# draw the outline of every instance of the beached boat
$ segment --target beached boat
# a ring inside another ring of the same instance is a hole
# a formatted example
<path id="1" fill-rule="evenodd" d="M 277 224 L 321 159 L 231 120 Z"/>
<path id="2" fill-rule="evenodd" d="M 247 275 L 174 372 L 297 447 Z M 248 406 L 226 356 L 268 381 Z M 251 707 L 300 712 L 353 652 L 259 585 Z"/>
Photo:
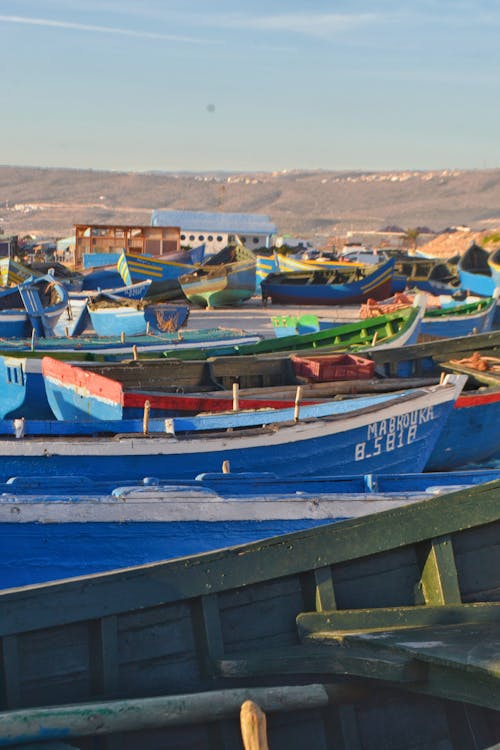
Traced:
<path id="1" fill-rule="evenodd" d="M 281 476 L 314 475 L 337 472 L 341 475 L 358 473 L 361 465 L 366 472 L 420 471 L 425 465 L 446 419 L 467 378 L 450 375 L 439 385 L 393 393 L 325 402 L 289 409 L 262 409 L 166 419 L 151 419 L 146 428 L 142 420 L 89 422 L 6 422 L 0 423 L 0 431 L 5 435 L 23 434 L 19 439 L 4 438 L 0 440 L 0 482 L 14 475 L 36 476 L 42 474 L 58 476 L 85 475 L 107 478 L 121 476 L 125 479 L 141 476 L 190 476 L 193 472 L 218 471 L 223 461 L 228 460 L 235 471 L 275 471 Z"/>
<path id="2" fill-rule="evenodd" d="M 252 698 L 266 713 L 270 749 L 289 750 L 362 747 L 377 750 L 472 748 L 485 750 L 500 742 L 498 719 L 499 678 L 497 665 L 500 574 L 497 558 L 500 482 L 494 482 L 375 514 L 207 554 L 0 593 L 0 634 L 3 644 L 1 736 L 4 745 L 30 746 L 39 741 L 76 748 L 108 740 L 131 750 L 162 746 L 173 750 L 240 747 L 239 714 L 242 702 Z"/>
<path id="3" fill-rule="evenodd" d="M 457 399 L 426 465 L 426 471 L 448 471 L 471 464 L 480 464 L 492 458 L 500 457 L 500 382 L 499 385 L 462 392 Z"/>
<path id="4" fill-rule="evenodd" d="M 53 277 L 48 275 L 35 278 L 31 277 L 16 286 L 0 290 L 0 338 L 16 339 L 33 335 L 42 337 L 49 336 L 53 333 L 53 328 L 68 303 L 68 295 L 63 285 L 55 281 Z"/>
<path id="5" fill-rule="evenodd" d="M 491 297 L 478 297 L 461 302 L 447 296 L 429 297 L 424 316 L 420 327 L 419 340 L 423 341 L 444 338 L 449 338 L 487 332 L 491 330 L 496 312 L 496 308 L 500 292 L 498 288 Z M 397 292 L 393 297 L 383 301 L 368 300 L 365 304 L 361 306 L 360 315 L 362 319 L 390 312 L 414 303 L 414 295 Z"/>
<path id="6" fill-rule="evenodd" d="M 274 252 L 270 252 L 269 254 L 265 254 L 261 251 L 255 255 L 256 265 L 256 293 L 260 295 L 261 293 L 261 283 L 270 273 L 274 273 L 278 271 L 277 263 Z"/>
<path id="7" fill-rule="evenodd" d="M 405 258 L 396 258 L 393 285 L 393 293 L 415 288 L 433 295 L 452 295 L 461 287 L 461 281 L 455 266 L 442 260 L 409 256 Z"/>
<path id="8" fill-rule="evenodd" d="M 166 303 L 149 303 L 145 300 L 137 300 L 109 294 L 106 293 L 88 301 L 87 305 L 92 327 L 98 336 L 133 336 L 147 334 L 150 330 L 163 333 L 176 331 L 187 322 L 189 314 L 189 308 L 186 304 L 178 305 Z"/>
<path id="9" fill-rule="evenodd" d="M 500 287 L 500 248 L 496 250 L 491 252 L 488 258 L 488 264 L 490 269 L 493 282 L 496 287 Z"/>
<path id="10" fill-rule="evenodd" d="M 486 250 L 475 243 L 473 243 L 461 257 L 458 263 L 458 270 L 460 278 L 461 287 L 469 293 L 484 296 L 492 296 L 495 288 L 495 282 L 492 273 L 492 269 L 489 263 L 489 254 Z"/>
<path id="11" fill-rule="evenodd" d="M 185 358 L 203 359 L 209 356 L 232 356 L 282 354 L 286 356 L 290 353 L 301 351 L 357 349 L 362 350 L 371 346 L 384 347 L 398 347 L 416 342 L 425 308 L 422 300 L 416 300 L 414 307 L 408 307 L 387 315 L 337 326 L 333 329 L 321 330 L 313 333 L 293 334 L 288 336 L 264 339 L 254 345 L 223 346 L 214 349 L 211 353 L 204 351 L 201 347 L 190 352 L 180 355 Z M 166 351 L 165 356 L 174 356 Z"/>
<path id="12" fill-rule="evenodd" d="M 377 266 L 357 266 L 353 269 L 350 265 L 347 270 L 317 270 L 270 274 L 261 284 L 263 302 L 266 303 L 269 298 L 273 304 L 316 305 L 335 305 L 359 303 L 369 298 L 382 299 L 392 294 L 392 281 L 394 270 L 394 259 Z"/>
<path id="13" fill-rule="evenodd" d="M 364 263 L 354 262 L 347 259 L 341 258 L 333 260 L 331 258 L 319 256 L 311 259 L 301 256 L 296 256 L 277 252 L 275 254 L 278 272 L 285 273 L 301 271 L 323 270 L 330 271 L 340 270 L 338 271 L 350 270 L 357 268 L 363 268 L 368 264 Z M 372 266 L 379 264 L 382 260 L 378 258 L 372 261 Z"/>
<path id="14" fill-rule="evenodd" d="M 349 518 L 358 518 L 500 478 L 500 468 L 465 472 L 389 475 L 365 475 L 284 480 L 271 473 L 205 474 L 189 480 L 175 479 L 160 483 L 148 479 L 132 484 L 90 482 L 81 476 L 72 481 L 38 478 L 34 487 L 16 478 L 0 486 L 0 548 L 6 561 L 0 571 L 0 589 L 95 573 L 190 555 L 279 535 Z"/>
<path id="15" fill-rule="evenodd" d="M 121 253 L 117 263 L 117 268 L 125 284 L 130 284 L 148 279 L 152 281 L 148 297 L 155 298 L 172 299 L 182 297 L 182 293 L 178 281 L 179 276 L 194 270 L 195 265 L 189 253 L 186 252 L 179 256 L 156 257 L 143 254 L 139 255 L 128 253 Z"/>
<path id="16" fill-rule="evenodd" d="M 262 389 L 260 394 L 249 397 L 243 392 L 234 394 L 227 392 L 182 394 L 178 392 L 180 385 L 172 380 L 165 361 L 147 363 L 139 369 L 117 363 L 101 367 L 83 367 L 46 357 L 42 361 L 42 370 L 47 398 L 53 414 L 58 420 L 118 420 L 141 418 L 146 408 L 152 417 L 181 415 L 187 413 L 194 415 L 203 412 L 224 412 L 232 410 L 294 407 L 295 399 L 293 393 L 283 397 L 266 393 L 266 389 Z"/>
<path id="17" fill-rule="evenodd" d="M 256 264 L 255 255 L 243 245 L 236 245 L 225 249 L 215 255 L 195 270 L 180 276 L 178 280 L 184 295 L 193 305 L 210 308 L 237 305 L 249 299 L 255 294 L 256 284 Z"/>

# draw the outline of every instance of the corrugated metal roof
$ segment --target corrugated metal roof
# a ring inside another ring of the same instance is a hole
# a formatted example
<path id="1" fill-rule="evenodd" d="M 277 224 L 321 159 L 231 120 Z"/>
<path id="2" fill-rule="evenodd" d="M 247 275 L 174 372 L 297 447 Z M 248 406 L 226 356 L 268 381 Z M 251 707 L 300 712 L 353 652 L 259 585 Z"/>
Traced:
<path id="1" fill-rule="evenodd" d="M 152 213 L 152 226 L 176 226 L 194 231 L 214 232 L 273 234 L 277 232 L 277 228 L 266 215 L 242 213 L 232 213 L 184 211 L 154 209 Z"/>

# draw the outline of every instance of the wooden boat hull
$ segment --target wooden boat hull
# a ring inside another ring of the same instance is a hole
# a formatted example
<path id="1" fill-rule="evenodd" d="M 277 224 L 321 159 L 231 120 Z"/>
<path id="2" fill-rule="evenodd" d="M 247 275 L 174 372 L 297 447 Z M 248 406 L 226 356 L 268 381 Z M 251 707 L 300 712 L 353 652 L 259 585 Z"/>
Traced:
<path id="1" fill-rule="evenodd" d="M 24 440 L 0 439 L 0 481 L 5 481 L 11 476 L 69 475 L 96 476 L 104 479 L 120 476 L 126 479 L 147 475 L 160 477 L 192 475 L 193 469 L 199 472 L 219 471 L 224 461 L 229 461 L 234 471 L 274 471 L 281 476 L 314 475 L 337 473 L 341 475 L 357 473 L 360 466 L 369 473 L 419 471 L 424 467 L 442 428 L 465 381 L 464 376 L 448 376 L 447 384 L 400 393 L 318 404 L 301 408 L 302 421 L 293 422 L 294 409 L 287 409 L 161 420 L 149 430 L 167 430 L 171 436 L 107 438 L 95 436 L 95 423 L 89 423 L 91 438 L 78 437 L 68 440 L 46 437 L 41 440 L 30 436 L 30 424 L 26 423 Z M 99 432 L 130 432 L 130 428 L 122 427 L 120 422 L 99 424 Z M 79 425 L 57 422 L 59 432 L 82 431 Z"/>
<path id="2" fill-rule="evenodd" d="M 280 253 L 276 253 L 277 271 L 284 273 L 297 271 L 324 270 L 344 270 L 358 267 L 363 268 L 365 264 L 343 260 L 302 260 L 299 258 L 295 258 L 289 255 L 284 255 Z"/>
<path id="3" fill-rule="evenodd" d="M 274 273 L 278 271 L 277 263 L 274 254 L 270 255 L 266 255 L 256 254 L 256 293 L 261 295 L 261 283 L 270 273 Z"/>
<path id="4" fill-rule="evenodd" d="M 211 308 L 227 306 L 238 305 L 249 299 L 254 295 L 256 286 L 255 257 L 250 259 L 218 267 L 203 266 L 195 272 L 179 277 L 179 282 L 183 293 L 190 303 L 198 306 Z"/>
<path id="5" fill-rule="evenodd" d="M 446 471 L 472 464 L 479 464 L 491 458 L 500 457 L 500 388 L 489 388 L 463 392 L 456 402 L 439 437 L 426 466 L 426 471 Z"/>
<path id="6" fill-rule="evenodd" d="M 66 742 L 82 747 L 103 730 L 130 750 L 156 746 L 200 750 L 213 746 L 239 747 L 238 716 L 241 703 L 251 697 L 266 711 L 270 747 L 274 750 L 368 747 L 372 750 L 405 750 L 412 745 L 432 750 L 461 746 L 486 750 L 500 741 L 497 707 L 498 675 L 495 669 L 498 617 L 499 569 L 494 563 L 499 527 L 498 482 L 372 515 L 219 552 L 59 583 L 1 592 L 0 601 L 3 614 L 0 630 L 4 645 L 2 709 L 0 731 L 5 743 Z M 286 686 L 298 686 L 303 703 L 290 707 Z M 319 702 L 304 701 L 313 686 L 323 687 Z M 270 702 L 268 688 L 279 689 L 280 701 Z M 194 713 L 203 697 L 206 710 Z M 237 699 L 226 704 L 228 689 Z"/>
<path id="7" fill-rule="evenodd" d="M 497 298 L 493 297 L 477 302 L 458 306 L 454 308 L 428 311 L 422 321 L 420 332 L 421 341 L 427 337 L 432 338 L 452 338 L 491 331 L 496 312 Z"/>
<path id="8" fill-rule="evenodd" d="M 14 419 L 22 417 L 30 419 L 53 419 L 53 414 L 49 405 L 39 362 L 15 357 L 0 356 L 0 391 L 2 395 L 0 402 L 0 419 Z"/>
<path id="9" fill-rule="evenodd" d="M 458 270 L 462 289 L 467 290 L 469 294 L 476 294 L 482 296 L 493 296 L 495 288 L 495 283 L 489 263 L 489 253 L 481 247 L 473 243 L 459 260 L 458 265 Z"/>
<path id="10" fill-rule="evenodd" d="M 129 253 L 122 253 L 117 263 L 118 270 L 125 284 L 130 284 L 148 279 L 154 282 L 162 282 L 170 280 L 176 280 L 181 275 L 190 272 L 194 267 L 192 262 L 183 262 L 175 260 L 169 260 L 166 258 L 158 258 L 147 255 L 136 255 Z"/>
<path id="11" fill-rule="evenodd" d="M 375 267 L 372 272 L 368 272 L 359 280 L 346 281 L 342 283 L 328 283 L 329 271 L 324 272 L 319 271 L 305 272 L 298 272 L 290 274 L 272 274 L 261 284 L 263 303 L 270 299 L 273 304 L 316 305 L 334 305 L 359 303 L 369 298 L 382 299 L 392 294 L 392 281 L 394 270 L 394 259 Z"/>
<path id="12" fill-rule="evenodd" d="M 150 330 L 164 333 L 177 331 L 187 320 L 189 313 L 189 308 L 185 305 L 175 305 L 159 303 L 146 305 L 141 304 L 136 307 L 128 305 L 121 307 L 115 305 L 108 306 L 104 303 L 95 306 L 89 305 L 89 313 L 93 329 L 98 336 L 137 336 L 145 334 Z"/>
<path id="13" fill-rule="evenodd" d="M 216 348 L 209 353 L 200 348 L 194 349 L 191 353 L 179 354 L 182 358 L 202 359 L 212 356 L 234 356 L 278 354 L 287 355 L 294 352 L 307 351 L 313 352 L 335 350 L 363 350 L 375 345 L 379 348 L 390 348 L 417 343 L 424 308 L 417 305 L 385 316 L 337 326 L 333 329 L 327 329 L 307 334 L 297 334 L 276 338 L 268 338 L 249 346 L 224 346 Z M 171 353 L 165 352 L 165 357 L 172 357 Z"/>

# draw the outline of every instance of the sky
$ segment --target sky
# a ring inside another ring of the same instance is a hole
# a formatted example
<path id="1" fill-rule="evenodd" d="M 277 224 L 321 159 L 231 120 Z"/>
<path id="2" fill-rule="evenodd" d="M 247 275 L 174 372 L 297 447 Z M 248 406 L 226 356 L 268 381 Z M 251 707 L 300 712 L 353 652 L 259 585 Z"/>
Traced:
<path id="1" fill-rule="evenodd" d="M 0 0 L 0 91 L 1 111 L 0 164 L 144 171 L 274 171 L 289 169 L 379 170 L 477 169 L 500 167 L 500 0 L 246 0 Z"/>

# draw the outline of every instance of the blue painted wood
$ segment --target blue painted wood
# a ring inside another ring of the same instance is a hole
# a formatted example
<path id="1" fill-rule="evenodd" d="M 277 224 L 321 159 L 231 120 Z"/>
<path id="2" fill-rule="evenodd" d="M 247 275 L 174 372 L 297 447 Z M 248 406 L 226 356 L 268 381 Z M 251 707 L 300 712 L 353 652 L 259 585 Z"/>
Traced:
<path id="1" fill-rule="evenodd" d="M 146 334 L 149 325 L 151 330 L 163 333 L 177 331 L 187 320 L 190 308 L 186 305 L 175 305 L 162 303 L 147 305 L 140 304 L 137 308 L 129 304 L 119 308 L 114 304 L 107 308 L 105 298 L 94 307 L 91 303 L 88 309 L 93 328 L 98 336 L 134 336 Z"/>
<path id="2" fill-rule="evenodd" d="M 79 479 L 46 482 L 12 482 L 3 486 L 0 501 L 0 545 L 4 562 L 0 571 L 0 589 L 89 574 L 196 554 L 318 526 L 405 503 L 432 497 L 436 494 L 461 489 L 500 478 L 500 470 L 428 475 L 328 477 L 306 480 L 283 481 L 272 475 L 244 473 L 240 475 L 206 474 L 191 480 L 172 480 L 157 486 L 150 481 L 140 486 L 122 486 L 111 491 L 111 485 Z M 117 520 L 123 512 L 129 517 L 127 523 Z M 193 516 L 179 521 L 178 513 Z M 95 495 L 98 488 L 106 490 L 107 494 Z"/>
<path id="3" fill-rule="evenodd" d="M 47 436 L 42 439 L 0 440 L 0 482 L 16 475 L 39 476 L 43 474 L 59 476 L 80 475 L 107 479 L 120 476 L 127 480 L 139 476 L 192 476 L 193 472 L 219 471 L 224 461 L 229 460 L 234 471 L 252 471 L 273 470 L 281 476 L 318 475 L 335 472 L 341 475 L 358 473 L 360 465 L 368 473 L 404 472 L 423 469 L 464 381 L 459 377 L 454 388 L 438 386 L 419 390 L 400 398 L 384 396 L 334 403 L 329 410 L 332 417 L 321 417 L 286 426 L 290 415 L 289 410 L 277 410 L 278 415 L 273 417 L 265 412 L 257 414 L 250 412 L 244 421 L 240 415 L 224 421 L 220 416 L 199 419 L 195 426 L 207 428 L 208 432 L 192 432 L 178 438 L 103 437 L 90 440 L 83 438 L 69 442 L 52 439 L 48 435 L 66 434 L 95 435 L 109 430 L 110 434 L 140 432 L 143 424 L 118 422 L 108 423 L 39 423 L 25 422 L 26 434 L 41 433 Z M 151 420 L 150 432 L 188 427 L 188 420 Z M 244 431 L 225 432 L 226 427 L 246 424 Z M 249 429 L 249 425 L 266 424 L 272 426 L 271 430 Z M 0 428 L 12 434 L 14 429 L 12 423 L 2 422 Z M 349 410 L 356 418 L 348 422 Z M 329 412 L 327 406 L 322 406 L 323 413 Z"/>
<path id="4" fill-rule="evenodd" d="M 289 304 L 322 305 L 349 304 L 363 301 L 370 297 L 381 299 L 388 296 L 392 290 L 392 280 L 394 272 L 394 259 L 390 259 L 384 263 L 374 267 L 369 267 L 371 271 L 358 280 L 341 280 L 335 283 L 333 274 L 342 272 L 317 271 L 271 274 L 261 284 L 263 300 L 270 298 L 274 303 Z"/>
<path id="5" fill-rule="evenodd" d="M 46 276 L 32 277 L 21 283 L 14 289 L 3 290 L 0 294 L 0 338 L 17 338 L 29 336 L 33 330 L 39 338 L 51 335 L 55 324 L 68 303 L 68 295 L 64 285 L 54 280 L 53 276 L 47 275 Z M 44 302 L 41 295 L 49 285 L 53 285 L 57 290 L 58 300 L 51 305 Z M 11 303 L 13 308 L 8 308 Z"/>
<path id="6" fill-rule="evenodd" d="M 53 419 L 53 414 L 47 398 L 44 381 L 40 367 L 40 362 L 22 358 L 4 356 L 0 355 L 0 419 L 13 419 L 23 417 L 30 419 Z"/>
<path id="7" fill-rule="evenodd" d="M 190 487 L 214 490 L 221 497 L 267 497 L 299 494 L 303 496 L 330 493 L 365 495 L 369 497 L 379 493 L 392 494 L 426 492 L 433 493 L 436 489 L 472 486 L 500 479 L 500 469 L 474 469 L 440 472 L 384 474 L 331 475 L 287 478 L 278 476 L 275 472 L 206 472 L 187 478 L 174 477 L 162 479 L 155 477 L 139 477 L 126 481 L 120 476 L 105 480 L 96 479 L 85 476 L 14 476 L 0 485 L 0 493 L 11 497 L 36 496 L 62 497 L 67 502 L 76 503 L 90 496 L 109 495 L 122 496 L 128 488 L 139 489 Z"/>
<path id="8" fill-rule="evenodd" d="M 471 305 L 461 305 L 451 309 L 447 315 L 434 316 L 427 314 L 422 320 L 420 332 L 422 336 L 429 336 L 445 338 L 450 338 L 469 335 L 474 333 L 484 333 L 491 330 L 496 311 L 497 295 L 484 304 L 481 310 L 474 312 Z"/>
<path id="9" fill-rule="evenodd" d="M 494 457 L 500 457 L 500 389 L 479 389 L 477 397 L 474 392 L 466 392 L 458 399 L 445 424 L 426 466 L 426 471 L 447 471 L 470 464 L 477 464 Z"/>

